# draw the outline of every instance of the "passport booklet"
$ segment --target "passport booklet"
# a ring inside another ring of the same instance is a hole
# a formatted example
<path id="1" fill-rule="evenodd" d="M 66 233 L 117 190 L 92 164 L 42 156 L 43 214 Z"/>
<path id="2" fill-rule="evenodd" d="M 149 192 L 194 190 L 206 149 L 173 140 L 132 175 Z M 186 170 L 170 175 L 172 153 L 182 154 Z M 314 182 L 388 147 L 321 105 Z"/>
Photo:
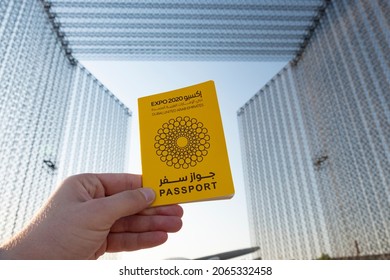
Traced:
<path id="1" fill-rule="evenodd" d="M 138 99 L 139 120 L 143 186 L 153 188 L 156 193 L 156 199 L 152 205 L 154 206 L 199 201 L 231 198 L 234 194 L 234 188 L 217 97 L 214 81 L 208 81 L 203 83 L 167 92 L 144 97 Z"/>

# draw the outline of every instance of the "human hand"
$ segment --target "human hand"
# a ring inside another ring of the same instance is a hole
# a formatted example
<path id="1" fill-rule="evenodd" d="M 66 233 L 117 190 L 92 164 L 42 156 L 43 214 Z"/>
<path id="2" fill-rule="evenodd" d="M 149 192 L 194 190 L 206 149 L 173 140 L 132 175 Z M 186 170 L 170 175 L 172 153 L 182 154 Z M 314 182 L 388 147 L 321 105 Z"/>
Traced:
<path id="1" fill-rule="evenodd" d="M 175 232 L 181 229 L 183 210 L 179 205 L 172 205 L 152 208 L 148 208 L 155 198 L 155 194 L 151 189 L 141 188 L 142 184 L 141 175 L 125 174 L 81 174 L 67 178 L 60 186 L 25 229 L 0 248 L 0 258 L 15 259 L 96 259 L 106 252 L 130 251 L 157 246 L 167 241 L 167 232 Z"/>

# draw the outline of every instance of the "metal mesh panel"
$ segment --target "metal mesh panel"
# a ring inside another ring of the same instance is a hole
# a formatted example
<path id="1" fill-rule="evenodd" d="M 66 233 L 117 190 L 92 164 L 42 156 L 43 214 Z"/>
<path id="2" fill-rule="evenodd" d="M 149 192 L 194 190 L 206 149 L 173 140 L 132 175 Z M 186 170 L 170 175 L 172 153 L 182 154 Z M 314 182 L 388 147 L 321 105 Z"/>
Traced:
<path id="1" fill-rule="evenodd" d="M 23 1 L 0 1 L 0 8 L 0 202 L 0 240 L 6 239 L 19 230 L 32 216 L 51 192 L 58 178 L 78 172 L 124 172 L 129 116 L 129 110 L 89 73 L 82 67 L 70 61 L 63 44 L 48 18 L 41 2 L 25 0 Z"/>
<path id="2" fill-rule="evenodd" d="M 248 211 L 254 215 L 252 219 L 259 222 L 251 224 L 253 240 L 261 249 L 259 257 L 267 259 L 309 259 L 320 254 L 329 248 L 329 243 L 324 221 L 321 204 L 315 182 L 315 177 L 311 162 L 310 152 L 307 146 L 307 138 L 302 116 L 301 108 L 296 91 L 292 90 L 295 86 L 295 82 L 292 78 L 292 68 L 286 68 L 251 99 L 239 112 L 239 122 L 241 131 L 242 147 L 244 163 L 246 167 L 247 185 L 250 190 L 248 196 L 252 202 Z"/>
<path id="3" fill-rule="evenodd" d="M 73 174 L 87 172 L 124 172 L 126 156 L 126 152 L 127 134 L 129 130 L 129 118 L 131 115 L 129 111 L 123 104 L 83 67 L 79 66 L 75 68 L 75 85 L 71 94 L 71 101 L 67 119 L 67 128 L 64 138 L 64 146 L 61 159 L 62 167 L 59 176 L 60 179 Z"/>
<path id="4" fill-rule="evenodd" d="M 179 60 L 262 60 L 277 59 L 286 60 L 291 59 L 300 48 L 312 25 L 314 20 L 326 2 L 322 0 L 302 0 L 296 1 L 274 0 L 229 0 L 221 1 L 199 0 L 182 1 L 178 0 L 118 1 L 102 1 L 98 0 L 78 1 L 51 0 L 51 10 L 61 24 L 61 30 L 69 41 L 75 56 L 79 59 Z"/>
<path id="5" fill-rule="evenodd" d="M 340 1 L 331 6 L 323 23 L 319 27 L 299 66 L 302 70 L 297 78 L 298 82 L 305 74 L 306 84 L 299 89 L 313 96 L 305 110 L 316 111 L 314 118 L 318 130 L 318 141 L 313 152 L 318 154 L 325 153 L 329 158 L 329 165 L 317 172 L 318 181 L 329 213 L 327 224 L 337 223 L 332 238 L 339 240 L 333 243 L 333 256 L 349 256 L 388 253 L 390 249 L 389 240 L 389 224 L 388 220 L 390 207 L 389 200 L 389 159 L 390 154 L 389 145 L 390 121 L 388 92 L 390 73 L 385 57 L 389 43 L 389 29 L 376 23 L 384 20 L 383 16 L 388 10 L 380 9 L 379 2 L 373 1 L 369 4 L 364 1 Z M 378 16 L 375 20 L 367 20 L 375 14 L 375 8 Z M 387 45 L 379 41 L 387 39 Z"/>
<path id="6" fill-rule="evenodd" d="M 0 239 L 7 238 L 24 224 L 50 193 L 56 179 L 78 172 L 123 172 L 129 112 L 110 92 L 72 58 L 67 37 L 76 57 L 84 58 L 262 60 L 291 58 L 298 52 L 299 56 L 240 110 L 239 119 L 249 205 L 252 241 L 261 247 L 260 257 L 271 259 L 286 258 L 310 259 L 326 252 L 335 258 L 389 253 L 390 177 L 390 56 L 390 9 L 387 1 L 342 0 L 333 2 L 316 0 L 284 1 L 226 1 L 222 2 L 200 1 L 39 1 L 0 1 L 0 217 Z"/>
<path id="7" fill-rule="evenodd" d="M 1 220 L 0 227 L 0 239 L 6 238 L 22 227 L 49 194 L 53 185 L 55 177 L 44 161 L 56 162 L 58 158 L 58 152 L 61 136 L 61 132 L 68 100 L 67 92 L 72 76 L 72 70 L 60 47 L 52 31 L 41 6 L 34 1 L 7 1 L 7 5 L 3 2 L 1 9 L 0 50 L 0 120 L 0 198 L 1 202 L 0 211 Z"/>
<path id="8" fill-rule="evenodd" d="M 388 19 L 390 11 L 385 1 L 334 1 L 330 4 L 299 61 L 289 65 L 239 111 L 245 170 L 250 197 L 259 201 L 251 205 L 249 212 L 253 214 L 252 221 L 260 220 L 262 224 L 253 223 L 252 235 L 256 238 L 252 241 L 262 248 L 261 257 L 270 259 L 287 258 L 315 258 L 324 253 L 336 258 L 357 257 L 375 255 L 379 258 L 390 252 L 390 188 L 390 87 L 389 54 L 390 36 Z"/>

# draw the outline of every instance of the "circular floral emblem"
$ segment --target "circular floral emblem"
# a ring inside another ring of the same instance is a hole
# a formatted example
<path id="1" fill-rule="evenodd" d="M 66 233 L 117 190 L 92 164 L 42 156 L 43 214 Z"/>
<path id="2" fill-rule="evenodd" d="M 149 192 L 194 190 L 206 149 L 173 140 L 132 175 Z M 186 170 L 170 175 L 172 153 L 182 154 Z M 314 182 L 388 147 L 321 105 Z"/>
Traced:
<path id="1" fill-rule="evenodd" d="M 207 156 L 210 145 L 209 141 L 210 139 L 207 128 L 204 127 L 203 123 L 194 118 L 186 117 L 178 117 L 175 119 L 171 119 L 167 122 L 163 124 L 161 128 L 156 133 L 154 146 L 156 150 L 156 154 L 159 156 L 161 161 L 166 163 L 168 166 L 172 166 L 177 169 L 181 168 L 185 169 L 196 166 L 196 164 L 202 161 L 205 156 Z"/>

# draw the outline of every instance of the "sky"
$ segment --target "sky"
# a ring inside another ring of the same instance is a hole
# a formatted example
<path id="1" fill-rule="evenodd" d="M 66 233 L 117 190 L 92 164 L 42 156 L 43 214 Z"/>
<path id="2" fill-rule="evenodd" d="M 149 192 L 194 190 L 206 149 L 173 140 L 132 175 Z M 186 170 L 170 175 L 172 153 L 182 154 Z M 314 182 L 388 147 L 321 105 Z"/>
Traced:
<path id="1" fill-rule="evenodd" d="M 214 80 L 217 92 L 228 152 L 235 189 L 235 196 L 228 200 L 200 202 L 184 204 L 183 228 L 177 233 L 170 234 L 167 242 L 159 247 L 121 254 L 122 259 L 149 260 L 176 258 L 196 258 L 228 251 L 251 247 L 249 232 L 248 216 L 244 183 L 237 115 L 238 109 L 242 106 L 278 72 L 285 66 L 288 62 L 208 62 L 122 61 L 80 61 L 83 65 L 132 111 L 128 169 L 130 173 L 142 174 L 140 154 L 137 100 L 140 97 L 168 91 L 204 82 L 210 80 Z"/>

